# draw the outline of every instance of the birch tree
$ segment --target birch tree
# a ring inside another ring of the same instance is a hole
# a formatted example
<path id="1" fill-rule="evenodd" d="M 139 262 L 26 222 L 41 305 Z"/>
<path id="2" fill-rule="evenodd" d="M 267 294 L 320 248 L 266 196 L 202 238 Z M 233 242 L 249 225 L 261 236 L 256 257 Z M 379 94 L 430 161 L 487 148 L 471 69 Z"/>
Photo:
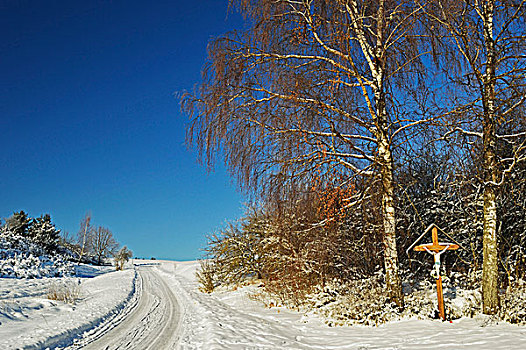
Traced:
<path id="1" fill-rule="evenodd" d="M 23 211 L 18 212 L 14 212 L 13 215 L 6 219 L 6 225 L 10 232 L 11 232 L 15 235 L 26 236 L 29 229 L 31 222 L 31 218 Z"/>
<path id="2" fill-rule="evenodd" d="M 84 255 L 90 250 L 92 241 L 94 228 L 91 224 L 91 213 L 86 213 L 84 217 L 81 221 L 79 230 L 77 236 L 76 252 L 78 255 L 78 260 L 77 265 L 81 262 Z"/>
<path id="3" fill-rule="evenodd" d="M 118 247 L 118 244 L 115 240 L 111 231 L 104 227 L 99 226 L 98 228 L 93 231 L 92 251 L 96 258 L 99 265 L 101 264 L 104 258 L 108 257 L 113 255 Z"/>
<path id="4" fill-rule="evenodd" d="M 246 17 L 248 29 L 243 32 L 232 32 L 213 40 L 209 46 L 209 59 L 203 71 L 203 80 L 195 94 L 186 94 L 181 103 L 192 119 L 187 135 L 188 144 L 196 145 L 202 160 L 211 168 L 217 155 L 221 151 L 228 167 L 243 188 L 267 194 L 281 191 L 292 182 L 308 185 L 338 173 L 343 180 L 338 186 L 347 187 L 360 177 L 370 177 L 370 183 L 381 182 L 384 258 L 387 291 L 392 301 L 403 306 L 403 298 L 398 268 L 393 168 L 396 145 L 409 136 L 415 127 L 429 120 L 424 115 L 415 113 L 409 98 L 422 97 L 426 89 L 417 89 L 425 80 L 422 75 L 421 56 L 427 53 L 420 49 L 417 32 L 422 9 L 411 1 L 241 0 L 232 3 Z M 365 191 L 357 191 L 343 200 L 349 208 L 370 195 L 368 186 Z"/>
<path id="5" fill-rule="evenodd" d="M 498 241 L 497 192 L 515 166 L 526 159 L 526 132 L 524 128 L 524 111 L 526 75 L 526 57 L 525 53 L 526 41 L 525 23 L 526 5 L 525 0 L 506 0 L 468 1 L 438 0 L 434 2 L 433 11 L 426 13 L 437 26 L 445 31 L 440 38 L 448 75 L 458 91 L 455 95 L 461 106 L 469 106 L 468 110 L 455 105 L 453 111 L 454 119 L 453 130 L 481 145 L 479 151 L 482 159 L 483 169 L 479 180 L 483 187 L 484 198 L 483 221 L 483 273 L 482 280 L 483 302 L 483 313 L 496 314 L 499 305 L 498 294 Z"/>

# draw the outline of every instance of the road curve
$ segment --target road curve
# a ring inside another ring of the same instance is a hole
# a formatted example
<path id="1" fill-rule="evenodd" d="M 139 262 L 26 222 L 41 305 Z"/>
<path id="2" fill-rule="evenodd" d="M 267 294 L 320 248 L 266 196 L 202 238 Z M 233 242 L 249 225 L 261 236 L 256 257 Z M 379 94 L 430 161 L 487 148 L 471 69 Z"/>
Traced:
<path id="1" fill-rule="evenodd" d="M 101 335 L 91 342 L 83 346 L 83 349 L 94 350 L 109 349 L 174 349 L 179 339 L 178 328 L 181 317 L 181 310 L 173 293 L 161 276 L 155 271 L 155 267 L 149 266 L 139 266 L 137 270 L 142 284 L 142 290 L 135 308 L 125 317 L 123 321 L 107 332 Z"/>

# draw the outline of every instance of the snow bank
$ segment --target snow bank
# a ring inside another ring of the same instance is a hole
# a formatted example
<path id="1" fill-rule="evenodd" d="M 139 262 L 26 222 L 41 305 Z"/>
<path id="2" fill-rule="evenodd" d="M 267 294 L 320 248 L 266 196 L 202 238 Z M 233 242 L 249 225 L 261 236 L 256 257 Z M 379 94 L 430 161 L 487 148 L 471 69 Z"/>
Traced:
<path id="1" fill-rule="evenodd" d="M 103 273 L 108 270 L 94 267 L 84 266 L 79 269 L 80 274 L 86 276 L 99 275 L 92 278 L 59 279 L 55 278 L 31 279 L 0 279 L 0 349 L 16 349 L 20 348 L 37 349 L 69 345 L 75 336 L 76 337 L 118 314 L 132 298 L 135 292 L 136 273 L 133 269 Z M 52 283 L 65 280 L 73 281 L 80 284 L 81 295 L 79 300 L 73 305 L 47 299 L 46 295 L 49 287 Z"/>

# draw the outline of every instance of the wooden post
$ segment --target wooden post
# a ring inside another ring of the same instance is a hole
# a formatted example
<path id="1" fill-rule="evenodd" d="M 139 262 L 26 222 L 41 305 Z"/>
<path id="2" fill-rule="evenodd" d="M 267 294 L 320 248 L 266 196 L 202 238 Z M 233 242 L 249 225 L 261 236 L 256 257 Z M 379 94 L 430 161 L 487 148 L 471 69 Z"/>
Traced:
<path id="1" fill-rule="evenodd" d="M 437 246 L 439 245 L 438 240 L 438 232 L 437 227 L 433 227 L 432 230 L 432 239 L 433 245 Z"/>
<path id="2" fill-rule="evenodd" d="M 444 303 L 442 285 L 442 280 L 440 274 L 436 280 L 437 290 L 437 294 L 439 313 L 439 317 L 443 320 L 445 320 L 445 314 Z"/>
<path id="3" fill-rule="evenodd" d="M 434 257 L 434 263 L 439 266 L 434 268 L 438 268 L 437 273 L 436 281 L 437 291 L 437 297 L 438 301 L 439 317 L 443 320 L 445 320 L 445 314 L 443 294 L 442 281 L 440 274 L 440 257 L 437 253 Z M 432 241 L 433 245 L 437 246 L 439 245 L 438 238 L 438 232 L 437 227 L 433 227 L 432 232 Z"/>

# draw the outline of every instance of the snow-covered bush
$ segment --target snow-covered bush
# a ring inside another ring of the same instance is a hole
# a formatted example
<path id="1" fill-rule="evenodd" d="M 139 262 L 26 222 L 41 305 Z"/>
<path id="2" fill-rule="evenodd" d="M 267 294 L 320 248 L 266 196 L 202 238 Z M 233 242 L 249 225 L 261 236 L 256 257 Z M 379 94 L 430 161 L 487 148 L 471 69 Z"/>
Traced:
<path id="1" fill-rule="evenodd" d="M 337 325 L 362 324 L 367 325 L 377 325 L 397 318 L 399 314 L 397 306 L 389 301 L 382 285 L 378 282 L 377 278 L 366 279 L 353 281 L 347 284 L 342 284 L 335 281 L 320 288 L 308 298 L 312 301 L 312 310 L 325 318 L 328 325 L 332 326 Z"/>
<path id="2" fill-rule="evenodd" d="M 426 319 L 438 319 L 436 287 L 432 279 L 408 282 L 404 282 L 404 294 L 405 308 L 399 308 L 393 303 L 389 302 L 385 289 L 382 276 L 379 274 L 371 278 L 358 280 L 347 283 L 335 281 L 319 287 L 307 297 L 301 307 L 305 312 L 318 314 L 323 317 L 329 326 L 338 326 L 358 324 L 367 325 L 379 325 L 386 322 L 409 318 Z M 444 294 L 446 317 L 451 320 L 467 317 L 472 318 L 482 314 L 481 305 L 482 296 L 480 286 L 473 289 L 468 287 L 478 284 L 464 282 L 469 276 L 460 277 L 457 273 L 455 278 L 444 278 Z M 501 296 L 501 308 L 499 314 L 492 319 L 496 322 L 503 321 L 519 324 L 526 324 L 526 281 L 520 280 L 509 287 Z M 263 301 L 266 305 L 270 304 L 269 300 L 273 300 L 271 295 L 259 291 L 254 296 Z M 280 306 L 291 306 L 284 303 L 276 303 Z"/>
<path id="3" fill-rule="evenodd" d="M 56 277 L 72 274 L 74 272 L 73 265 L 62 255 L 57 254 L 53 255 L 47 255 L 42 247 L 25 237 L 12 234 L 4 229 L 0 234 L 0 277 L 27 278 Z"/>
<path id="4" fill-rule="evenodd" d="M 507 289 L 505 293 L 501 297 L 501 307 L 499 315 L 499 318 L 503 320 L 511 323 L 522 324 L 526 324 L 526 281 L 520 280 L 510 284 Z"/>
<path id="5" fill-rule="evenodd" d="M 399 320 L 404 318 L 433 319 L 437 318 L 436 292 L 433 283 L 424 281 L 420 284 L 411 286 L 405 283 L 404 308 L 399 308 L 395 303 L 390 302 L 380 273 L 371 278 L 357 280 L 347 283 L 342 283 L 335 281 L 323 287 L 319 287 L 308 299 L 311 303 L 305 305 L 308 312 L 312 312 L 322 316 L 330 326 L 338 326 L 358 324 L 376 326 L 391 321 Z M 473 316 L 479 307 L 480 295 L 474 295 L 473 291 L 453 292 L 445 288 L 446 312 L 448 318 L 455 319 L 464 316 Z"/>

